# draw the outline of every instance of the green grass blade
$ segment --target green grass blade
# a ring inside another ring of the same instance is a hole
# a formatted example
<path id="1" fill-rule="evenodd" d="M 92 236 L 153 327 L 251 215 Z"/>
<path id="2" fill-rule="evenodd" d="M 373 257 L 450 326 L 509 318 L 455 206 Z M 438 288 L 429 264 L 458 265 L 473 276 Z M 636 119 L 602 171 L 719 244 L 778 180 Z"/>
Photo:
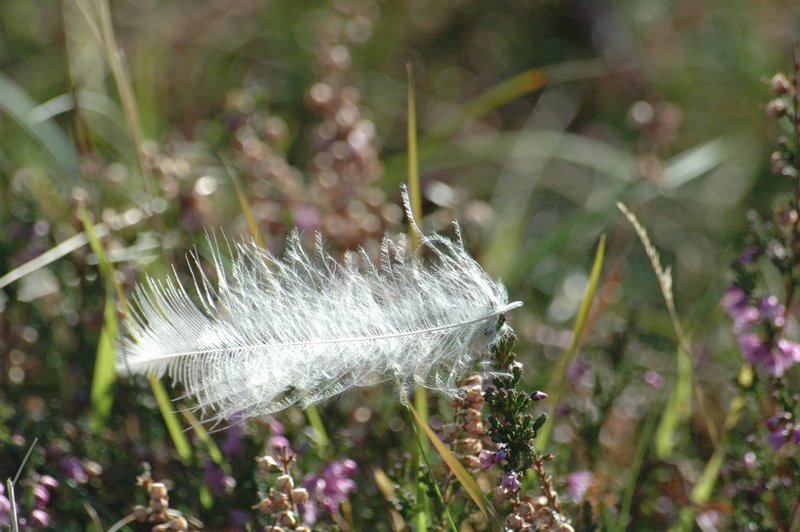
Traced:
<path id="1" fill-rule="evenodd" d="M 60 184 L 63 193 L 68 193 L 72 186 L 76 184 L 80 175 L 78 155 L 73 144 L 52 119 L 38 121 L 34 111 L 37 106 L 36 102 L 18 85 L 4 74 L 0 73 L 0 109 L 9 115 L 43 150 L 53 162 L 58 174 L 62 178 Z"/>
<path id="2" fill-rule="evenodd" d="M 427 436 L 429 440 L 447 466 L 453 473 L 461 484 L 465 491 L 475 503 L 481 511 L 488 519 L 493 529 L 498 530 L 505 530 L 491 502 L 482 491 L 474 479 L 461 464 L 455 456 L 442 442 L 437 435 L 421 417 L 410 403 L 406 401 L 406 405 L 411 413 L 417 425 Z"/>
<path id="3" fill-rule="evenodd" d="M 206 447 L 210 458 L 218 465 L 225 467 L 227 466 L 227 462 L 221 451 L 214 441 L 212 437 L 201 423 L 191 411 L 185 409 L 181 409 L 180 412 L 184 417 L 200 440 Z"/>
<path id="4" fill-rule="evenodd" d="M 153 393 L 167 428 L 178 454 L 184 463 L 189 463 L 192 453 L 190 444 L 173 409 L 173 405 L 163 384 L 160 380 L 151 374 L 148 378 Z"/>
<path id="5" fill-rule="evenodd" d="M 113 407 L 114 397 L 114 387 L 117 377 L 115 369 L 115 351 L 114 342 L 118 333 L 118 326 L 115 305 L 112 297 L 106 296 L 104 312 L 104 322 L 99 338 L 93 371 L 90 398 L 91 408 L 90 425 L 93 432 L 98 433 L 106 426 Z"/>
<path id="6" fill-rule="evenodd" d="M 98 343 L 93 371 L 90 398 L 91 408 L 90 425 L 95 434 L 105 427 L 113 407 L 114 393 L 114 385 L 116 381 L 115 360 L 115 351 L 114 344 L 119 330 L 114 300 L 112 296 L 112 291 L 116 290 L 119 297 L 123 297 L 120 285 L 116 280 L 113 267 L 107 259 L 104 249 L 88 213 L 85 209 L 81 209 L 79 214 L 90 246 L 97 258 L 100 272 L 106 288 L 106 294 L 104 312 L 104 321 Z"/>
<path id="7" fill-rule="evenodd" d="M 569 346 L 559 357 L 546 390 L 550 397 L 550 403 L 556 407 L 559 403 L 568 368 L 573 359 L 582 339 L 585 325 L 594 300 L 594 296 L 599 285 L 604 260 L 605 242 L 605 235 L 601 235 L 588 282 L 577 316 L 572 333 L 572 340 Z M 552 422 L 543 425 L 535 446 L 542 451 L 546 448 L 553 424 Z"/>
<path id="8" fill-rule="evenodd" d="M 479 117 L 526 94 L 540 89 L 547 85 L 549 77 L 546 71 L 540 68 L 533 68 L 512 77 L 490 88 L 462 106 L 455 116 L 445 122 L 430 135 L 434 138 L 448 138 L 456 134 L 466 121 Z"/>
<path id="9" fill-rule="evenodd" d="M 249 233 L 259 247 L 265 248 L 265 244 L 262 234 L 258 231 L 258 227 L 251 205 L 240 180 L 230 162 L 226 159 L 222 157 L 222 161 L 230 178 L 234 185 L 238 201 L 244 217 L 247 224 Z"/>
<path id="10" fill-rule="evenodd" d="M 659 283 L 663 298 L 669 313 L 678 344 L 677 355 L 677 379 L 656 432 L 656 455 L 661 459 L 665 459 L 673 453 L 678 428 L 691 416 L 692 408 L 692 393 L 693 371 L 691 351 L 691 344 L 683 329 L 676 311 L 672 287 L 672 277 L 669 268 L 663 268 L 659 256 L 646 231 L 632 212 L 623 203 L 617 203 L 618 207 L 632 225 L 644 248 Z"/>
<path id="11" fill-rule="evenodd" d="M 432 469 L 425 452 L 421 452 L 420 455 L 427 466 L 428 474 L 432 480 L 431 484 L 437 497 L 437 499 L 444 510 L 447 521 L 451 528 L 452 532 L 458 532 L 457 528 L 439 487 L 432 473 Z M 420 452 L 423 448 L 423 442 L 427 443 L 427 440 L 423 440 L 420 436 L 419 431 L 416 424 L 413 424 L 412 427 Z M 427 522 L 427 516 L 421 516 L 425 518 L 424 527 Z M 418 516 L 418 526 L 419 524 L 419 518 L 421 512 Z"/>
<path id="12" fill-rule="evenodd" d="M 658 418 L 658 411 L 654 409 L 648 414 L 643 428 L 640 434 L 633 461 L 630 467 L 628 478 L 625 487 L 615 528 L 612 529 L 616 532 L 623 532 L 628 524 L 630 511 L 631 506 L 641 467 Z"/>
<path id="13" fill-rule="evenodd" d="M 308 405 L 305 409 L 306 417 L 310 425 L 314 430 L 316 439 L 315 443 L 316 443 L 320 457 L 325 458 L 332 452 L 330 440 L 318 409 L 315 405 Z"/>
<path id="14" fill-rule="evenodd" d="M 746 407 L 745 395 L 748 388 L 752 387 L 753 375 L 753 369 L 751 365 L 747 364 L 741 368 L 738 379 L 741 389 L 729 406 L 723 427 L 723 432 L 717 445 L 702 474 L 693 489 L 691 495 L 692 501 L 696 504 L 701 505 L 707 502 L 711 496 L 718 480 L 719 472 L 724 460 L 730 441 L 730 432 L 736 425 L 742 411 Z"/>
<path id="15" fill-rule="evenodd" d="M 419 164 L 417 130 L 416 119 L 416 111 L 413 68 L 411 64 L 407 64 L 408 87 L 407 88 L 407 176 L 408 190 L 412 213 L 419 226 L 422 227 L 421 192 L 419 178 Z M 414 231 L 409 231 L 412 247 L 415 248 L 419 245 L 419 240 Z"/>
<path id="16" fill-rule="evenodd" d="M 419 179 L 419 167 L 414 74 L 412 65 L 407 62 L 407 179 L 409 199 L 411 206 L 412 216 L 421 229 L 422 226 L 421 191 Z M 428 520 L 427 516 L 430 505 L 427 494 L 421 485 L 417 484 L 416 488 L 417 502 L 417 530 L 422 531 L 426 530 Z M 427 391 L 422 387 L 417 387 L 414 396 L 416 410 L 423 420 L 427 423 L 429 411 Z M 418 439 L 419 446 L 414 448 L 415 463 L 419 465 L 420 455 L 426 462 L 429 446 L 426 441 Z M 409 233 L 412 249 L 416 249 L 419 245 L 419 237 L 415 231 L 411 229 L 412 220 L 409 220 Z"/>
<path id="17" fill-rule="evenodd" d="M 656 456 L 662 460 L 668 458 L 672 453 L 675 444 L 676 434 L 680 425 L 691 415 L 692 393 L 692 370 L 691 357 L 679 346 L 677 353 L 677 360 L 678 370 L 676 383 L 668 400 L 655 435 L 655 444 Z"/>
<path id="18" fill-rule="evenodd" d="M 147 195 L 152 198 L 155 194 L 156 188 L 154 180 L 143 151 L 143 136 L 140 116 L 131 80 L 120 48 L 117 43 L 109 7 L 107 0 L 74 0 L 75 5 L 83 16 L 102 53 L 111 72 L 120 100 L 124 115 L 125 121 L 143 182 L 143 187 Z"/>

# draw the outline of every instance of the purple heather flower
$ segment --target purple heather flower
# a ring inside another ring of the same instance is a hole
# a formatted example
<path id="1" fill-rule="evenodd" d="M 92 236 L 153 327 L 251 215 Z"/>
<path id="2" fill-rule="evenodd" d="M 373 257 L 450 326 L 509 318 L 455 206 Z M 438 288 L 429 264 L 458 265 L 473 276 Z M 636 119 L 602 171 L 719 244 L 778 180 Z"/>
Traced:
<path id="1" fill-rule="evenodd" d="M 768 434 L 766 439 L 769 444 L 773 450 L 777 450 L 790 440 L 790 429 L 788 425 L 784 425 L 773 431 Z"/>
<path id="2" fill-rule="evenodd" d="M 754 365 L 759 367 L 775 378 L 782 377 L 787 370 L 800 360 L 800 344 L 780 338 L 771 346 L 755 333 L 748 333 L 739 336 L 738 342 L 747 360 Z"/>
<path id="3" fill-rule="evenodd" d="M 79 458 L 75 456 L 67 456 L 61 460 L 60 467 L 66 476 L 80 484 L 85 484 L 88 480 L 88 476 Z"/>
<path id="4" fill-rule="evenodd" d="M 251 515 L 249 511 L 241 509 L 232 509 L 229 514 L 229 523 L 244 528 L 245 526 L 250 520 Z"/>
<path id="5" fill-rule="evenodd" d="M 751 245 L 746 246 L 740 255 L 737 259 L 734 264 L 738 266 L 743 266 L 750 263 L 763 253 L 763 249 L 758 245 L 754 244 L 749 244 Z"/>
<path id="6" fill-rule="evenodd" d="M 747 294 L 739 287 L 735 285 L 731 285 L 726 289 L 721 302 L 726 311 L 729 313 L 736 309 L 747 306 L 748 301 L 749 299 Z"/>
<path id="7" fill-rule="evenodd" d="M 227 476 L 221 467 L 210 460 L 206 460 L 204 466 L 204 471 L 203 478 L 205 483 L 209 488 L 214 496 L 218 497 L 223 495 L 228 492 L 236 484 L 232 477 Z"/>
<path id="8" fill-rule="evenodd" d="M 767 441 L 775 451 L 785 444 L 790 442 L 796 445 L 800 443 L 800 426 L 796 425 L 792 422 L 792 415 L 787 412 L 781 412 L 769 418 L 768 418 L 765 424 L 770 432 L 767 436 Z"/>
<path id="9" fill-rule="evenodd" d="M 583 500 L 587 490 L 591 485 L 593 478 L 592 472 L 586 471 L 576 471 L 567 475 L 566 487 L 566 491 L 575 503 L 579 503 Z"/>
<path id="10" fill-rule="evenodd" d="M 42 528 L 44 529 L 49 527 L 50 521 L 50 517 L 48 513 L 40 509 L 35 509 L 31 511 L 29 516 L 30 524 L 35 527 Z"/>
<path id="11" fill-rule="evenodd" d="M 505 489 L 513 493 L 515 493 L 519 490 L 521 485 L 518 479 L 517 473 L 514 470 L 505 474 L 502 478 L 500 486 Z"/>
<path id="12" fill-rule="evenodd" d="M 332 462 L 325 467 L 320 475 L 312 475 L 303 480 L 303 485 L 309 492 L 310 496 L 325 507 L 331 513 L 335 512 L 341 503 L 345 501 L 350 493 L 354 491 L 357 486 L 351 478 L 357 470 L 357 466 L 351 458 Z M 316 512 L 316 508 L 307 503 L 306 512 Z"/>
<path id="13" fill-rule="evenodd" d="M 229 426 L 226 437 L 221 446 L 222 452 L 227 456 L 237 456 L 244 457 L 244 448 L 241 436 L 241 426 L 237 423 L 241 420 L 236 420 Z"/>
<path id="14" fill-rule="evenodd" d="M 739 334 L 753 326 L 759 320 L 760 316 L 759 311 L 755 308 L 748 305 L 749 297 L 740 287 L 733 285 L 726 290 L 722 300 L 722 305 L 733 321 L 733 330 L 735 334 Z"/>
<path id="15" fill-rule="evenodd" d="M 508 455 L 507 452 L 505 448 L 501 448 L 497 451 L 495 460 L 497 464 L 498 463 L 505 461 Z"/>
<path id="16" fill-rule="evenodd" d="M 781 412 L 768 418 L 765 423 L 769 430 L 774 431 L 781 427 L 785 425 L 790 421 L 792 417 L 789 412 Z"/>
<path id="17" fill-rule="evenodd" d="M 783 327 L 785 320 L 785 307 L 779 303 L 778 299 L 775 295 L 771 295 L 759 301 L 758 308 L 758 312 L 762 320 L 777 328 Z"/>
<path id="18" fill-rule="evenodd" d="M 484 449 L 479 452 L 479 461 L 480 465 L 483 469 L 487 469 L 496 463 L 497 453 Z"/>

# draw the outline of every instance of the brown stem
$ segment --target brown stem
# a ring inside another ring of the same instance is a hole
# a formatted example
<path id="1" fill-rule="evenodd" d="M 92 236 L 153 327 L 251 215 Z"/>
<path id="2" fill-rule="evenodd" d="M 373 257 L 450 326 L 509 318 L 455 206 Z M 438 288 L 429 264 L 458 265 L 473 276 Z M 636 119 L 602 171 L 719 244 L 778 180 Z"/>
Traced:
<path id="1" fill-rule="evenodd" d="M 552 488 L 551 479 L 544 470 L 544 461 L 541 455 L 537 452 L 535 455 L 534 460 L 533 467 L 536 472 L 539 479 L 540 486 L 552 509 L 556 511 L 560 516 L 562 513 L 562 509 L 556 493 Z"/>

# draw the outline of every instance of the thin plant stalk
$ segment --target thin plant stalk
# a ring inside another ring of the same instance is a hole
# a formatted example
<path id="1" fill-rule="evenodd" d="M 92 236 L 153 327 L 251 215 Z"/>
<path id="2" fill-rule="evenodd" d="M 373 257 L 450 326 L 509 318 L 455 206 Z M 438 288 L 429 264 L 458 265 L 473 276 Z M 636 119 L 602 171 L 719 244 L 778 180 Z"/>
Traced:
<path id="1" fill-rule="evenodd" d="M 413 218 L 417 220 L 421 230 L 422 223 L 421 208 L 421 195 L 419 177 L 418 144 L 417 135 L 414 73 L 412 64 L 408 62 L 406 66 L 407 74 L 407 150 L 408 192 Z M 418 531 L 423 531 L 427 529 L 427 519 L 426 510 L 430 505 L 427 495 L 421 486 L 417 485 L 417 511 L 416 522 Z M 423 420 L 427 422 L 429 411 L 427 392 L 424 387 L 418 386 L 414 395 L 414 403 L 417 411 Z M 420 245 L 418 233 L 409 227 L 409 231 L 412 249 L 416 249 Z M 424 460 L 428 460 L 426 456 L 429 449 L 427 442 L 419 440 L 419 452 Z M 415 460 L 418 466 L 420 457 L 416 455 Z"/>

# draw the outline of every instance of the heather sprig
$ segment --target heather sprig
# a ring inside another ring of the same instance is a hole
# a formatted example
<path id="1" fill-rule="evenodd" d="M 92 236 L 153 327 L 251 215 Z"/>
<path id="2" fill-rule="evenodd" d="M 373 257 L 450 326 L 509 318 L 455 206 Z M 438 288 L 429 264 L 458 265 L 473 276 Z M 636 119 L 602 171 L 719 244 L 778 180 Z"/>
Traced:
<path id="1" fill-rule="evenodd" d="M 494 492 L 496 502 L 510 501 L 511 511 L 506 517 L 505 524 L 509 529 L 520 530 L 530 526 L 539 529 L 569 531 L 573 530 L 568 519 L 564 516 L 558 494 L 554 489 L 551 476 L 545 471 L 545 464 L 553 460 L 553 455 L 541 455 L 534 446 L 534 442 L 547 419 L 546 413 L 535 417 L 528 412 L 533 404 L 548 397 L 543 391 L 525 392 L 517 389 L 522 377 L 523 365 L 517 361 L 513 348 L 516 341 L 516 335 L 509 329 L 491 348 L 493 369 L 498 372 L 486 390 L 484 395 L 489 411 L 489 433 L 498 450 L 494 453 L 484 452 L 480 458 L 483 463 L 500 463 L 505 472 Z M 535 471 L 541 492 L 540 497 L 520 493 L 523 478 L 531 468 Z"/>
<path id="2" fill-rule="evenodd" d="M 794 195 L 780 201 L 771 220 L 764 221 L 752 213 L 748 216 L 752 226 L 743 250 L 731 267 L 734 279 L 725 292 L 722 303 L 732 322 L 732 331 L 747 363 L 753 366 L 757 377 L 750 386 L 742 386 L 747 394 L 754 424 L 738 459 L 727 470 L 729 495 L 734 499 L 737 523 L 746 528 L 796 529 L 800 522 L 800 504 L 796 496 L 800 480 L 800 466 L 796 454 L 800 439 L 800 400 L 789 376 L 800 359 L 800 345 L 797 334 L 796 303 L 800 281 L 800 171 L 800 104 L 797 81 L 800 74 L 800 60 L 796 49 L 794 74 L 791 79 L 782 73 L 774 75 L 769 83 L 774 97 L 765 107 L 767 114 L 779 120 L 787 120 L 794 138 L 781 137 L 770 159 L 772 172 L 780 178 L 794 180 Z M 780 288 L 769 282 L 769 268 L 782 280 Z"/>

